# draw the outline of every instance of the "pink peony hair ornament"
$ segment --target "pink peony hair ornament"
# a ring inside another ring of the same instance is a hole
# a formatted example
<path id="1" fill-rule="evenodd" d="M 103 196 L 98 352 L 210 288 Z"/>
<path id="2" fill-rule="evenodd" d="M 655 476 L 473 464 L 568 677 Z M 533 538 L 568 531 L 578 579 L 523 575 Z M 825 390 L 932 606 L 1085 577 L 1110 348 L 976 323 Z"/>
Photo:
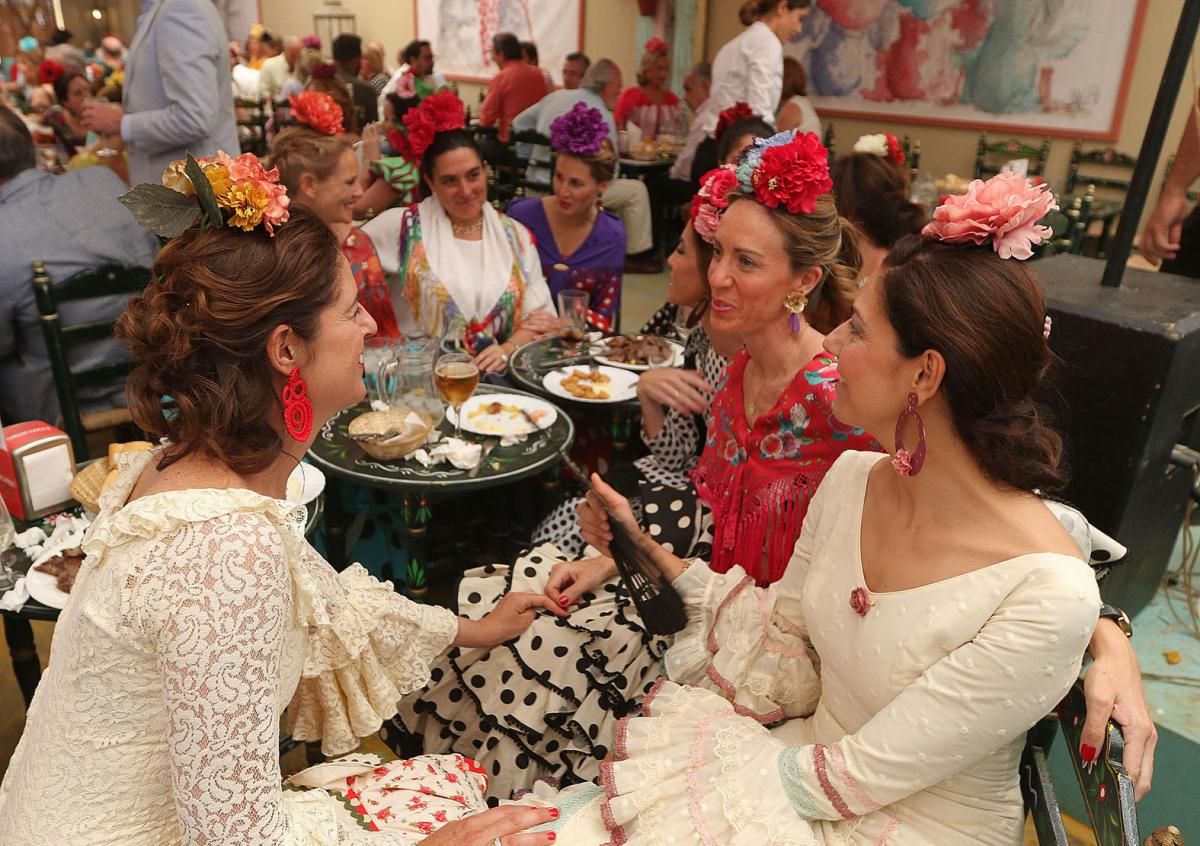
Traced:
<path id="1" fill-rule="evenodd" d="M 990 240 L 994 250 L 1002 258 L 1028 259 L 1033 253 L 1032 248 L 1049 239 L 1052 233 L 1051 227 L 1038 225 L 1047 213 L 1060 207 L 1046 185 L 1035 185 L 1027 179 L 1012 173 L 1002 172 L 985 181 L 975 180 L 970 183 L 966 194 L 949 196 L 935 209 L 932 220 L 922 230 L 922 235 L 951 243 L 971 243 L 980 245 Z"/>
<path id="2" fill-rule="evenodd" d="M 729 205 L 729 194 L 740 190 L 735 168 L 731 165 L 725 165 L 707 173 L 702 177 L 700 190 L 693 198 L 690 210 L 690 221 L 696 234 L 709 244 L 714 244 L 716 230 L 722 215 Z"/>

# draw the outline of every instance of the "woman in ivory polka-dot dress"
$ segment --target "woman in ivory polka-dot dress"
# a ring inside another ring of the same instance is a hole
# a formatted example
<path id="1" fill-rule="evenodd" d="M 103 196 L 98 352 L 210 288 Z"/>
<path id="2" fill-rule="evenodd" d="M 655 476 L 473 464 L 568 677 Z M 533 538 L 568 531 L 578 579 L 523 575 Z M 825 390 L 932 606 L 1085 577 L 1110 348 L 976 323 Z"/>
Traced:
<path id="1" fill-rule="evenodd" d="M 822 335 L 797 313 L 798 332 L 784 301 L 801 308 L 793 294 L 802 291 L 813 301 L 808 310 L 828 328 L 846 314 L 856 289 L 854 269 L 840 263 L 843 248 L 857 258 L 829 197 L 815 213 L 752 221 L 748 229 L 762 258 L 753 270 L 729 264 L 725 280 L 706 274 L 718 295 L 707 318 L 716 337 L 742 337 L 746 344 L 720 382 L 708 413 L 707 436 L 695 435 L 703 452 L 690 479 L 658 479 L 644 470 L 643 484 L 618 487 L 635 496 L 645 531 L 680 556 L 703 556 L 718 573 L 742 563 L 762 586 L 778 579 L 787 565 L 813 491 L 838 454 L 848 449 L 880 449 L 870 436 L 838 423 L 831 413 L 833 359 L 821 349 Z M 511 567 L 491 566 L 468 572 L 460 589 L 460 611 L 475 618 L 510 590 L 545 591 L 565 606 L 578 605 L 561 626 L 540 618 L 522 638 L 494 649 L 449 653 L 433 669 L 429 689 L 402 698 L 397 718 L 383 728 L 384 739 L 395 749 L 406 749 L 405 734 L 419 735 L 426 752 L 454 750 L 479 760 L 491 778 L 490 796 L 502 799 L 542 775 L 570 782 L 594 778 L 612 744 L 615 721 L 633 711 L 661 671 L 661 657 L 669 641 L 648 635 L 607 557 L 561 564 L 580 553 L 544 544 Z M 704 268 L 711 253 L 723 251 L 713 223 L 721 209 L 702 202 L 671 265 L 676 284 Z M 701 381 L 665 386 L 701 394 Z M 688 418 L 675 412 L 667 415 L 667 424 Z M 663 418 L 645 414 L 647 429 Z M 716 171 L 718 181 L 732 171 Z"/>

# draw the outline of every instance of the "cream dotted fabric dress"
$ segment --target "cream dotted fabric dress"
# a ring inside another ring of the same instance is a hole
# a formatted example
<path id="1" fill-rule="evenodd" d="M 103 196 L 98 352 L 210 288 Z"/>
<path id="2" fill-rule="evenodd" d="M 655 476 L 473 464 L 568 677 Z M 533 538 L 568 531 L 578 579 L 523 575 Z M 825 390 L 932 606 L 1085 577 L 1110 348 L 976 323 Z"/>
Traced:
<path id="1" fill-rule="evenodd" d="M 55 632 L 49 666 L 28 715 L 26 728 L 0 789 L 0 843 L 27 846 L 114 844 L 125 846 L 411 844 L 412 836 L 367 832 L 337 812 L 342 802 L 321 790 L 282 791 L 278 757 L 278 722 L 286 706 L 294 738 L 321 740 L 327 756 L 348 752 L 392 714 L 400 695 L 428 682 L 428 664 L 454 640 L 458 621 L 449 610 L 411 604 L 357 566 L 336 574 L 302 538 L 303 509 L 244 490 L 196 490 L 146 496 L 124 506 L 134 482 L 154 453 L 119 456 L 122 469 L 83 545 L 88 556 Z"/>
<path id="2" fill-rule="evenodd" d="M 866 481 L 880 455 L 849 451 L 836 461 L 812 501 L 796 551 L 782 580 L 766 589 L 756 588 L 739 567 L 719 576 L 697 561 L 675 582 L 689 608 L 690 623 L 665 656 L 668 680 L 651 692 L 643 713 L 618 724 L 614 762 L 604 764 L 592 802 L 563 822 L 563 832 L 608 830 L 604 837 L 569 839 L 574 846 L 606 842 L 640 844 L 891 844 L 1020 844 L 1024 813 L 1018 788 L 1018 763 L 1026 731 L 1053 708 L 1077 677 L 1101 604 L 1093 573 L 1081 560 L 1055 553 L 1027 554 L 920 588 L 871 596 L 874 603 L 863 617 L 851 608 L 850 594 L 864 585 L 858 543 Z"/>

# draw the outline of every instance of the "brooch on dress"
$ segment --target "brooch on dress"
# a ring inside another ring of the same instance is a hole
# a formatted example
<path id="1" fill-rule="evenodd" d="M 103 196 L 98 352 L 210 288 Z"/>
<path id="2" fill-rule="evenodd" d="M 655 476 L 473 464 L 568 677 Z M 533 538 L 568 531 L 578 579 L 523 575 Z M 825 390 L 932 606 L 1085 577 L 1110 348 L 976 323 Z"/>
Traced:
<path id="1" fill-rule="evenodd" d="M 854 612 L 860 616 L 865 617 L 868 612 L 875 604 L 869 593 L 865 587 L 856 587 L 851 591 L 850 598 L 850 606 Z"/>

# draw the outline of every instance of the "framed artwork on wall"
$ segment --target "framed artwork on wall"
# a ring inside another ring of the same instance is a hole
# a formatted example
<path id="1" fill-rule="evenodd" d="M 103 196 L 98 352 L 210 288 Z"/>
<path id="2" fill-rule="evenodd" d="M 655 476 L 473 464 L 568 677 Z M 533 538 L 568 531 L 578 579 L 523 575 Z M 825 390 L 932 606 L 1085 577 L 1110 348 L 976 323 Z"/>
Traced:
<path id="1" fill-rule="evenodd" d="M 820 114 L 1100 140 L 1116 140 L 1148 0 L 816 0 L 799 37 L 784 50 L 806 66 L 809 97 Z"/>
<path id="2" fill-rule="evenodd" d="M 488 82 L 498 70 L 492 60 L 491 39 L 498 32 L 512 32 L 521 40 L 532 40 L 538 47 L 540 66 L 549 69 L 556 78 L 567 54 L 582 49 L 584 30 L 584 0 L 417 0 L 415 7 L 417 37 L 431 42 L 437 59 L 437 66 L 448 79 L 472 82 Z"/>

